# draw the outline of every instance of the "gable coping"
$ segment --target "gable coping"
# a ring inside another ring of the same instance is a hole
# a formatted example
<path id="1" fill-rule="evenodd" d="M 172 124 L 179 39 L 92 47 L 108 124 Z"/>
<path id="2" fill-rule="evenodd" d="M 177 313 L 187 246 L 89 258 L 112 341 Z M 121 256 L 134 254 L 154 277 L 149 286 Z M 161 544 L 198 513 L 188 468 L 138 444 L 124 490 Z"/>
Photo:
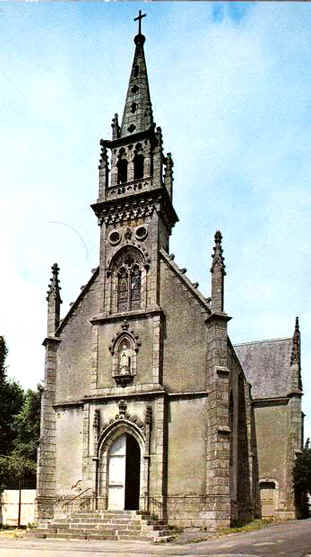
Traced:
<path id="1" fill-rule="evenodd" d="M 190 280 L 184 273 L 170 257 L 164 249 L 160 248 L 159 252 L 162 257 L 174 272 L 197 299 L 207 312 L 208 314 L 212 313 L 207 301 L 203 295 L 195 288 Z"/>
<path id="2" fill-rule="evenodd" d="M 87 283 L 82 289 L 75 301 L 73 302 L 64 318 L 61 321 L 56 331 L 56 335 L 58 336 L 61 332 L 76 308 L 77 308 L 80 302 L 83 298 L 98 275 L 99 273 L 99 266 L 95 268 L 91 277 Z"/>

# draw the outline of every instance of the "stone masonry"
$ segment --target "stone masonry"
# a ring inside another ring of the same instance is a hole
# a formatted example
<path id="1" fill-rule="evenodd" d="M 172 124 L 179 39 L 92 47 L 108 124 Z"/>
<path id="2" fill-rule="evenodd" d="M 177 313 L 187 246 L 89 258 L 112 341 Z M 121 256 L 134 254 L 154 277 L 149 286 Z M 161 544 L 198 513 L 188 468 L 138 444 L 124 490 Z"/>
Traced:
<path id="1" fill-rule="evenodd" d="M 61 303 L 58 265 L 54 263 L 47 298 L 48 325 L 45 343 L 46 356 L 37 488 L 37 521 L 44 526 L 51 520 L 61 520 L 82 509 L 87 513 L 126 512 L 138 511 L 177 526 L 207 528 L 213 530 L 262 515 L 293 516 L 295 512 L 291 481 L 294 460 L 302 445 L 300 334 L 297 320 L 293 339 L 284 339 L 233 346 L 228 336 L 229 316 L 225 313 L 224 293 L 225 264 L 220 230 L 215 234 L 211 271 L 211 297 L 207 299 L 187 276 L 187 270 L 179 267 L 169 249 L 170 236 L 178 218 L 173 205 L 173 161 L 171 153 L 164 153 L 162 131 L 154 122 L 144 50 L 145 37 L 141 32 L 141 13 L 138 34 L 134 37 L 135 49 L 122 120 L 115 113 L 112 123 L 112 137 L 101 141 L 98 196 L 92 207 L 100 228 L 99 264 L 66 315 L 60 320 Z"/>

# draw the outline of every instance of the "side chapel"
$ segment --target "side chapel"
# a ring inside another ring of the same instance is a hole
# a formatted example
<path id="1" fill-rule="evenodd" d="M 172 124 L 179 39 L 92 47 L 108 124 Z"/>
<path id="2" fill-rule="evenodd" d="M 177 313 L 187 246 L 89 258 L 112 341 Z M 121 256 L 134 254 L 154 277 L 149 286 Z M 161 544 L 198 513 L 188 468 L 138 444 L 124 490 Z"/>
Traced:
<path id="1" fill-rule="evenodd" d="M 47 335 L 44 341 L 46 357 L 37 484 L 37 517 L 41 524 L 56 517 L 62 502 L 75 497 L 92 509 L 149 511 L 174 525 L 214 528 L 226 526 L 236 520 L 248 520 L 255 516 L 295 516 L 291 474 L 295 457 L 302 447 L 300 336 L 298 318 L 292 338 L 232 345 L 227 332 L 229 318 L 224 309 L 224 285 L 225 269 L 221 233 L 216 231 L 211 263 L 211 296 L 206 298 L 178 265 L 169 250 L 170 235 L 178 218 L 173 205 L 173 160 L 170 153 L 164 154 L 161 128 L 154 123 L 144 52 L 145 37 L 141 32 L 141 14 L 138 33 L 134 38 L 135 50 L 122 121 L 115 114 L 112 124 L 112 139 L 101 141 L 98 198 L 92 206 L 100 227 L 99 264 L 66 315 L 60 320 L 59 267 L 54 263 L 47 298 Z"/>

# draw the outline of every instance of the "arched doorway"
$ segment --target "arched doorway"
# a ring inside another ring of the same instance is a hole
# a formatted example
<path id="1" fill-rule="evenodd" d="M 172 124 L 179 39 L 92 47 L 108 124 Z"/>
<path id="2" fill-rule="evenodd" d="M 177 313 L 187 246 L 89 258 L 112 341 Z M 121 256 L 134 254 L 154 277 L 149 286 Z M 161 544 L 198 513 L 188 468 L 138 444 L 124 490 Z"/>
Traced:
<path id="1" fill-rule="evenodd" d="M 108 453 L 108 508 L 111 510 L 132 510 L 139 509 L 140 475 L 140 448 L 138 443 L 134 437 L 128 433 L 124 433 L 115 440 L 110 447 Z"/>
<path id="2" fill-rule="evenodd" d="M 272 480 L 261 480 L 259 485 L 260 487 L 260 494 L 261 510 L 262 518 L 270 518 L 274 516 L 277 505 L 277 493 L 276 482 Z"/>

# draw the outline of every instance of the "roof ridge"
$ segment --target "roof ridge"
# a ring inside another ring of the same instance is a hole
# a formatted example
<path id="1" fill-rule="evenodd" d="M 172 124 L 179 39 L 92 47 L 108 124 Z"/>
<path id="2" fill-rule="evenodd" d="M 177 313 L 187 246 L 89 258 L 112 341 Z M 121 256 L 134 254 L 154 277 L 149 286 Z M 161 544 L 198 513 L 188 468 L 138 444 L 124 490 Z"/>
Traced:
<path id="1" fill-rule="evenodd" d="M 246 345 L 255 344 L 270 343 L 284 341 L 290 341 L 293 339 L 290 337 L 278 337 L 280 338 L 266 339 L 251 341 L 247 341 L 232 345 L 235 347 Z"/>

